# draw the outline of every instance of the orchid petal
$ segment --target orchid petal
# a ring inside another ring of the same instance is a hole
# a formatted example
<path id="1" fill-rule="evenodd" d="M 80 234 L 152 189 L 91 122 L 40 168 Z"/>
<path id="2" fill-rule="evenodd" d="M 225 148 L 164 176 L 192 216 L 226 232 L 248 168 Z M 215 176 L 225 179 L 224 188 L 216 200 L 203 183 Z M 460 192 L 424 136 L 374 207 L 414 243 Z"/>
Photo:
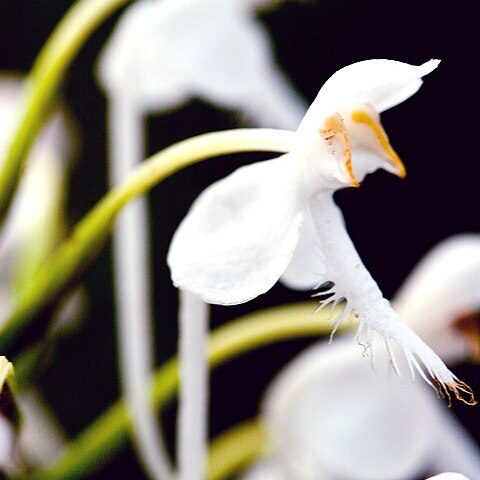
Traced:
<path id="1" fill-rule="evenodd" d="M 339 70 L 327 80 L 305 115 L 297 130 L 298 138 L 297 150 L 306 158 L 310 158 L 310 170 L 318 162 L 323 148 L 338 154 L 331 157 L 336 159 L 341 171 L 340 175 L 332 170 L 332 162 L 327 163 L 323 162 L 321 168 L 327 176 L 333 177 L 341 182 L 332 187 L 336 189 L 348 186 L 358 186 L 366 174 L 381 168 L 405 177 L 405 168 L 391 146 L 378 118 L 379 113 L 402 102 L 418 91 L 422 83 L 421 77 L 431 72 L 440 61 L 432 60 L 420 66 L 414 66 L 401 62 L 381 59 L 359 62 Z"/>
<path id="2" fill-rule="evenodd" d="M 0 356 L 0 477 L 3 478 L 3 474 L 8 473 L 12 473 L 15 469 L 15 463 L 17 451 L 17 438 L 19 426 L 19 414 L 16 403 L 16 399 L 9 384 L 9 379 L 14 375 L 13 366 L 4 356 Z"/>
<path id="3" fill-rule="evenodd" d="M 455 471 L 478 480 L 480 473 L 480 451 L 475 441 L 463 427 L 456 417 L 442 405 L 436 404 L 431 406 L 436 408 L 437 419 L 435 423 L 435 428 L 432 432 L 432 446 L 431 465 L 430 472 L 435 473 L 450 471 Z"/>
<path id="4" fill-rule="evenodd" d="M 287 479 L 278 464 L 273 461 L 267 460 L 262 460 L 257 463 L 244 474 L 241 478 L 241 480 L 287 480 Z"/>
<path id="5" fill-rule="evenodd" d="M 6 219 L 0 240 L 0 322 L 1 324 L 15 295 L 15 289 L 21 288 L 23 284 L 31 281 L 31 275 L 35 275 L 38 267 L 57 244 L 63 228 L 63 206 L 65 190 L 65 181 L 68 170 L 68 164 L 75 146 L 75 135 L 66 114 L 58 109 L 41 131 L 31 149 L 28 162 Z M 19 113 L 22 107 L 25 92 L 22 77 L 14 74 L 2 73 L 0 77 L 0 152 L 6 152 Z M 0 155 L 0 168 L 6 156 Z"/>
<path id="6" fill-rule="evenodd" d="M 480 234 L 465 234 L 452 237 L 440 243 L 421 260 L 402 286 L 396 298 L 395 306 L 401 315 L 422 337 L 427 339 L 434 349 L 449 363 L 461 360 L 478 352 L 478 337 L 469 339 L 456 327 L 455 322 L 462 316 L 480 310 Z"/>
<path id="7" fill-rule="evenodd" d="M 304 221 L 295 253 L 290 263 L 280 279 L 283 284 L 288 287 L 295 290 L 309 290 L 322 283 L 328 280 L 326 277 L 326 262 L 323 256 L 318 238 L 312 218 L 309 209 L 307 209 Z"/>
<path id="8" fill-rule="evenodd" d="M 286 268 L 292 257 L 297 244 L 306 206 L 306 200 L 299 185 L 299 174 L 296 157 L 288 154 L 277 159 L 261 162 L 241 168 L 228 177 L 212 185 L 201 194 L 175 233 L 167 259 L 170 267 L 173 281 L 177 287 L 191 291 L 207 302 L 219 304 L 236 304 L 245 302 L 269 290 L 275 283 Z"/>
<path id="9" fill-rule="evenodd" d="M 129 7 L 122 16 L 101 55 L 99 59 L 97 72 L 100 82 L 111 95 L 122 94 L 126 83 L 130 84 L 129 95 L 135 99 L 140 109 L 153 111 L 177 107 L 187 100 L 188 95 L 177 72 L 171 68 L 165 58 L 165 54 L 169 51 L 168 46 L 175 43 L 162 37 L 156 42 L 156 36 L 162 35 L 165 18 L 171 16 L 168 11 L 175 12 L 175 6 L 173 2 L 156 2 L 145 1 L 137 2 Z M 164 40 L 164 47 L 155 52 L 155 47 Z"/>
<path id="10" fill-rule="evenodd" d="M 380 113 L 401 103 L 417 92 L 422 84 L 421 78 L 435 69 L 439 65 L 439 60 L 431 60 L 419 66 L 412 65 L 397 61 L 382 59 L 376 59 L 358 62 L 341 69 L 331 76 L 323 86 L 309 109 L 298 131 L 318 127 L 331 115 L 355 104 L 369 104 Z"/>
<path id="11" fill-rule="evenodd" d="M 435 477 L 430 477 L 425 480 L 469 480 L 467 477 L 461 474 L 457 473 L 450 472 L 446 472 L 439 475 L 433 476 Z"/>
<path id="12" fill-rule="evenodd" d="M 334 347 L 320 344 L 308 349 L 287 366 L 270 386 L 266 396 L 264 411 L 274 450 L 271 455 L 289 478 L 303 479 L 318 478 L 333 478 L 393 480 L 418 477 L 427 465 L 440 471 L 451 468 L 469 475 L 479 471 L 478 452 L 472 441 L 456 421 L 423 385 L 404 378 L 402 382 L 396 377 L 389 374 L 389 358 L 381 348 L 375 351 L 374 372 L 368 360 L 358 361 L 358 350 L 352 346 L 350 337 L 336 342 Z M 435 458 L 448 457 L 449 436 L 452 432 L 452 442 L 458 441 L 454 460 L 435 463 Z"/>
<path id="13" fill-rule="evenodd" d="M 254 10 L 258 1 L 250 3 L 245 1 L 225 2 L 216 0 L 144 1 L 136 3 L 127 9 L 100 58 L 98 73 L 102 84 L 111 92 L 121 92 L 126 80 L 131 84 L 130 94 L 134 96 L 143 110 L 152 112 L 165 111 L 178 107 L 191 98 L 198 97 L 218 106 L 236 111 L 261 125 L 283 127 L 297 126 L 304 113 L 304 105 L 287 80 L 278 70 L 272 59 L 272 50 L 268 34 L 256 18 Z M 275 2 L 263 0 L 264 7 Z"/>
<path id="14" fill-rule="evenodd" d="M 376 373 L 372 369 L 369 361 L 358 361 L 358 350 L 351 345 L 351 338 L 336 342 L 334 349 L 320 344 L 306 351 L 286 368 L 273 384 L 267 394 L 265 411 L 272 438 L 278 444 L 278 457 L 289 474 L 288 478 L 313 478 L 312 473 L 319 472 L 337 478 L 384 480 L 408 478 L 420 472 L 426 455 L 429 451 L 431 442 L 430 434 L 436 418 L 430 412 L 430 396 L 428 392 L 409 382 L 409 388 L 396 377 L 389 376 L 387 357 L 380 348 L 375 361 Z"/>
<path id="15" fill-rule="evenodd" d="M 391 145 L 387 135 L 380 122 L 380 116 L 376 110 L 368 104 L 363 105 L 354 105 L 347 109 L 341 111 L 348 133 L 352 151 L 352 171 L 353 177 L 358 183 L 362 182 L 366 175 L 372 173 L 381 168 L 404 179 L 406 172 L 405 166 Z"/>
<path id="16" fill-rule="evenodd" d="M 52 463 L 58 455 L 58 453 L 64 449 L 67 442 L 67 435 L 39 392 L 34 387 L 30 387 L 21 391 L 18 397 L 19 408 L 22 413 L 22 425 L 19 434 L 19 448 L 22 453 L 22 457 L 27 459 L 30 466 L 36 466 L 46 467 Z"/>
<path id="17" fill-rule="evenodd" d="M 9 422 L 2 416 L 0 416 L 0 474 L 11 467 L 12 462 L 13 464 L 14 448 L 16 436 L 13 428 Z"/>

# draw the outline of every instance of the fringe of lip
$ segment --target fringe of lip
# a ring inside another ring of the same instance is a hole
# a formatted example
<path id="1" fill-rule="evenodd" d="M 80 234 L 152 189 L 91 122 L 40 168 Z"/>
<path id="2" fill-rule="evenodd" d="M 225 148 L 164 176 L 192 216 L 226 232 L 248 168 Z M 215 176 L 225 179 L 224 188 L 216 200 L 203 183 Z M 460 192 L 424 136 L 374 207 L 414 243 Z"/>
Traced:
<path id="1" fill-rule="evenodd" d="M 315 287 L 316 292 L 311 296 L 320 302 L 313 313 L 317 313 L 325 307 L 329 307 L 330 311 L 328 319 L 331 323 L 332 329 L 329 339 L 330 345 L 336 332 L 345 319 L 351 315 L 360 321 L 354 340 L 363 347 L 363 356 L 370 356 L 371 363 L 373 369 L 373 356 L 371 346 L 375 329 L 363 322 L 351 303 L 345 296 L 337 294 L 334 290 L 335 284 L 330 280 Z M 452 404 L 452 394 L 459 401 L 472 406 L 477 404 L 472 389 L 464 382 L 460 380 L 453 374 L 450 381 L 444 381 L 437 376 L 430 367 L 426 366 L 424 362 L 419 361 L 413 352 L 402 346 L 402 350 L 406 358 L 412 379 L 415 380 L 415 371 L 417 371 L 424 381 L 434 389 L 438 398 L 446 399 L 450 408 Z M 392 345 L 392 339 L 383 338 L 389 362 L 396 374 L 401 378 L 402 376 Z M 343 307 L 335 317 L 336 308 L 339 304 Z"/>

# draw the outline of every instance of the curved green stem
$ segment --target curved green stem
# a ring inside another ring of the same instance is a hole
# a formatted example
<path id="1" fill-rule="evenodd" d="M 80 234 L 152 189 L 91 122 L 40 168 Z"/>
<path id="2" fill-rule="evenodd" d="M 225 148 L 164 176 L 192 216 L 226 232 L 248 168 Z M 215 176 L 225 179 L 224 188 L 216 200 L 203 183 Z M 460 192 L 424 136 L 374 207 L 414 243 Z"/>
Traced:
<path id="1" fill-rule="evenodd" d="M 178 143 L 158 153 L 138 166 L 123 183 L 105 195 L 77 226 L 70 237 L 57 250 L 39 271 L 34 282 L 17 298 L 11 314 L 0 329 L 0 351 L 4 352 L 37 312 L 46 306 L 73 281 L 93 259 L 109 236 L 113 222 L 123 207 L 130 201 L 146 192 L 161 181 L 179 170 L 204 159 L 226 154 L 245 151 L 266 151 L 285 152 L 290 150 L 295 137 L 294 132 L 269 129 L 238 129 L 201 135 Z"/>
<path id="2" fill-rule="evenodd" d="M 84 43 L 100 24 L 113 13 L 132 0 L 79 0 L 69 10 L 55 29 L 39 54 L 26 83 L 27 94 L 23 113 L 20 117 L 20 121 L 3 167 L 0 171 L 0 224 L 3 219 L 13 196 L 26 157 L 34 141 L 48 114 L 56 92 L 67 69 Z"/>
<path id="3" fill-rule="evenodd" d="M 317 303 L 310 301 L 266 309 L 243 316 L 215 330 L 211 335 L 208 346 L 208 355 L 209 363 L 212 368 L 250 350 L 276 342 L 297 338 L 327 334 L 330 330 L 328 315 L 322 311 L 313 316 Z M 65 452 L 51 468 L 33 474 L 28 478 L 35 480 L 73 479 L 88 475 L 94 469 L 108 462 L 126 442 L 128 429 L 132 426 L 124 403 L 121 399 L 111 407 L 67 446 Z M 177 358 L 173 358 L 164 364 L 153 376 L 153 392 L 154 402 L 157 408 L 165 406 L 173 397 L 177 390 L 179 381 Z M 216 470 L 220 469 L 222 465 L 216 465 Z M 343 327 L 348 327 L 347 321 Z"/>
<path id="4" fill-rule="evenodd" d="M 266 442 L 264 429 L 259 419 L 253 419 L 241 423 L 228 430 L 215 438 L 210 447 L 208 464 L 209 466 L 207 480 L 222 480 L 231 477 L 233 474 L 246 467 L 252 462 L 261 454 Z"/>

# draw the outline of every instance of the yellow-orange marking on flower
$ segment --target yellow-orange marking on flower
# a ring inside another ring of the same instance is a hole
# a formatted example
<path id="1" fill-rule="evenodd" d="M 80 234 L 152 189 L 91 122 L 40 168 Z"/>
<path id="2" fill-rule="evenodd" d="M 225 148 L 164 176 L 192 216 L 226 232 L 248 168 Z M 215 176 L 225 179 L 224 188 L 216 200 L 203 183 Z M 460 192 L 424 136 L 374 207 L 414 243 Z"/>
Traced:
<path id="1" fill-rule="evenodd" d="M 406 175 L 406 168 L 398 155 L 392 147 L 390 143 L 387 135 L 380 123 L 373 118 L 366 112 L 362 110 L 357 110 L 352 113 L 352 120 L 358 123 L 361 123 L 366 125 L 372 129 L 380 144 L 394 165 L 397 169 L 397 173 L 400 178 L 404 178 Z"/>
<path id="2" fill-rule="evenodd" d="M 350 179 L 352 186 L 359 187 L 360 185 L 354 174 L 352 164 L 351 144 L 343 119 L 339 113 L 335 113 L 327 118 L 324 124 L 325 128 L 319 131 L 327 142 L 331 144 L 334 139 L 340 141 L 345 159 L 345 168 Z"/>

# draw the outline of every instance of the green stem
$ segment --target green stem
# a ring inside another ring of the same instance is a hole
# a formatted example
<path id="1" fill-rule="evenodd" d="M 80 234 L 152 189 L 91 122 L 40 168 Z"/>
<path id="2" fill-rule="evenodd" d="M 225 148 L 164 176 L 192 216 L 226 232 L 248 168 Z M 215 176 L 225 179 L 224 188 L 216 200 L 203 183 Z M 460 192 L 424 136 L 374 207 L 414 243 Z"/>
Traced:
<path id="1" fill-rule="evenodd" d="M 109 236 L 113 222 L 123 207 L 130 201 L 146 192 L 161 181 L 182 168 L 210 157 L 245 151 L 269 151 L 284 152 L 291 149 L 295 136 L 294 132 L 269 129 L 238 129 L 201 135 L 178 143 L 167 148 L 145 161 L 120 185 L 105 195 L 77 226 L 70 237 L 57 250 L 39 271 L 34 280 L 17 299 L 9 317 L 0 329 L 0 352 L 5 352 L 15 338 L 25 327 L 33 316 L 57 297 L 79 274 L 94 258 Z"/>
<path id="2" fill-rule="evenodd" d="M 23 113 L 20 117 L 20 121 L 3 166 L 0 172 L 0 223 L 4 218 L 14 193 L 27 155 L 50 110 L 57 90 L 67 69 L 85 42 L 100 24 L 113 13 L 132 0 L 78 0 L 69 10 L 57 26 L 39 54 L 26 83 L 27 94 Z"/>
<path id="3" fill-rule="evenodd" d="M 266 309 L 243 316 L 215 330 L 211 335 L 208 346 L 208 355 L 209 363 L 212 368 L 253 349 L 276 342 L 305 337 L 326 334 L 330 331 L 329 315 L 321 311 L 314 316 L 316 302 L 311 301 Z M 111 407 L 67 446 L 65 452 L 51 468 L 33 474 L 28 478 L 35 480 L 73 479 L 88 475 L 93 470 L 108 462 L 127 441 L 127 433 L 131 425 L 129 416 L 124 403 L 121 399 Z M 164 407 L 173 397 L 177 390 L 179 381 L 177 358 L 173 358 L 164 364 L 153 376 L 153 397 L 156 408 Z M 218 470 L 222 466 L 217 464 L 214 468 Z M 344 327 L 348 326 L 346 321 Z"/>
<path id="4" fill-rule="evenodd" d="M 212 442 L 210 448 L 208 465 L 209 465 L 207 480 L 222 480 L 226 478 L 230 478 L 233 474 L 246 467 L 255 460 L 261 454 L 266 442 L 264 430 L 261 423 L 258 419 L 246 421 L 235 426 L 223 433 Z"/>

